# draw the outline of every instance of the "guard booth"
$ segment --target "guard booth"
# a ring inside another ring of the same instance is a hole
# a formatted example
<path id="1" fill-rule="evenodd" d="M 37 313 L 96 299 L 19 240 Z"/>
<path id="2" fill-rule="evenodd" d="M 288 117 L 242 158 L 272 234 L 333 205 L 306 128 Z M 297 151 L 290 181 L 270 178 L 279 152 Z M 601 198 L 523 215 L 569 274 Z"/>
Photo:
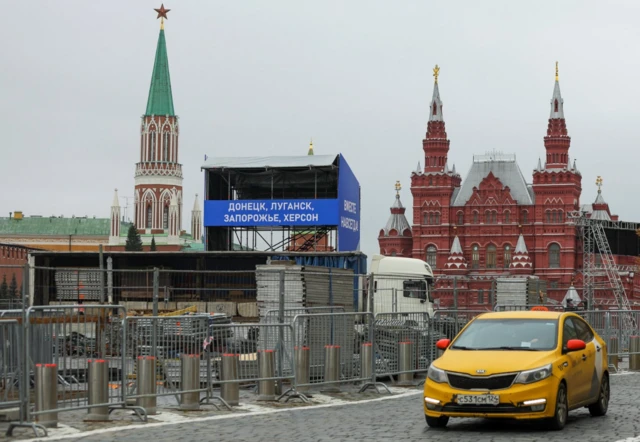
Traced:
<path id="1" fill-rule="evenodd" d="M 236 250 L 306 252 L 354 252 L 360 249 L 360 185 L 342 154 L 332 155 L 306 155 L 302 156 L 211 158 L 201 167 L 205 174 L 204 227 L 205 233 L 205 251 L 231 251 Z"/>

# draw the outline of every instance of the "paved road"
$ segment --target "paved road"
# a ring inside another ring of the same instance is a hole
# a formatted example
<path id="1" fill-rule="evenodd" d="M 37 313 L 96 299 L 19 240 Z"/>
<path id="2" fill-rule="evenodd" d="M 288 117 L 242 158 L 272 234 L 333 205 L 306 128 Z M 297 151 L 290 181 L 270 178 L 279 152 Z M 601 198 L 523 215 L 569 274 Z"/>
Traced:
<path id="1" fill-rule="evenodd" d="M 615 441 L 640 435 L 640 374 L 612 376 L 612 400 L 608 415 L 602 418 L 591 418 L 586 409 L 571 412 L 567 426 L 560 432 L 549 432 L 537 430 L 535 424 L 475 419 L 452 419 L 445 430 L 427 428 L 421 409 L 421 395 L 417 395 L 384 401 L 317 409 L 302 409 L 269 415 L 251 416 L 222 420 L 137 429 L 96 435 L 74 440 L 93 441 L 123 440 L 159 442 L 164 441 L 203 441 L 207 440 L 226 441 L 330 441 L 334 442 L 359 440 L 378 441 L 445 441 L 506 442 L 562 441 L 597 442 Z"/>

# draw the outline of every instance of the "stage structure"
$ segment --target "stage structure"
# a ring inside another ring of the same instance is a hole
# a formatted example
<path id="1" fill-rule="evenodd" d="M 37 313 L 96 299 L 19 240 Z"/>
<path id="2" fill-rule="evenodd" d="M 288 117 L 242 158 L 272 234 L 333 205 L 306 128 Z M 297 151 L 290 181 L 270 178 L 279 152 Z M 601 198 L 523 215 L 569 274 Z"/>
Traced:
<path id="1" fill-rule="evenodd" d="M 309 252 L 327 251 L 348 252 L 358 251 L 360 247 L 360 185 L 342 154 L 332 155 L 321 155 L 257 157 L 211 158 L 202 166 L 205 176 L 204 225 L 205 229 L 205 247 L 207 251 L 226 251 L 239 250 Z"/>

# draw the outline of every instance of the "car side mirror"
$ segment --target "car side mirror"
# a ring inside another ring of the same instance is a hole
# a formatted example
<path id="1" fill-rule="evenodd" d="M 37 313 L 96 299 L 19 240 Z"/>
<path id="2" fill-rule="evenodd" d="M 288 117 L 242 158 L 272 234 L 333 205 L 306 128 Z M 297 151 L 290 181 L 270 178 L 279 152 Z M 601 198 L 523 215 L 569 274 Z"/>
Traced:
<path id="1" fill-rule="evenodd" d="M 567 352 L 570 352 L 582 350 L 586 348 L 586 344 L 583 340 L 577 339 L 572 339 L 567 342 L 566 349 Z"/>
<path id="2" fill-rule="evenodd" d="M 451 340 L 449 339 L 441 339 L 437 341 L 436 346 L 439 350 L 445 350 L 449 347 Z"/>

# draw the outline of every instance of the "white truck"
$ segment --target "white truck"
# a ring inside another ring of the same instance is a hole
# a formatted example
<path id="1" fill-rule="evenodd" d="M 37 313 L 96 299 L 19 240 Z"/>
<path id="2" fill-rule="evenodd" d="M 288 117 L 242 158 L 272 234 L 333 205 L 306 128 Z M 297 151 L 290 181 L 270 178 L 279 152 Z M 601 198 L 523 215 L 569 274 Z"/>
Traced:
<path id="1" fill-rule="evenodd" d="M 412 312 L 428 313 L 429 317 L 433 317 L 433 301 L 431 290 L 434 280 L 434 276 L 431 268 L 428 263 L 420 259 L 390 256 L 373 255 L 371 270 L 373 285 L 370 289 L 370 293 L 373 297 L 373 314 L 381 313 Z M 370 298 L 365 306 L 370 307 Z"/>

